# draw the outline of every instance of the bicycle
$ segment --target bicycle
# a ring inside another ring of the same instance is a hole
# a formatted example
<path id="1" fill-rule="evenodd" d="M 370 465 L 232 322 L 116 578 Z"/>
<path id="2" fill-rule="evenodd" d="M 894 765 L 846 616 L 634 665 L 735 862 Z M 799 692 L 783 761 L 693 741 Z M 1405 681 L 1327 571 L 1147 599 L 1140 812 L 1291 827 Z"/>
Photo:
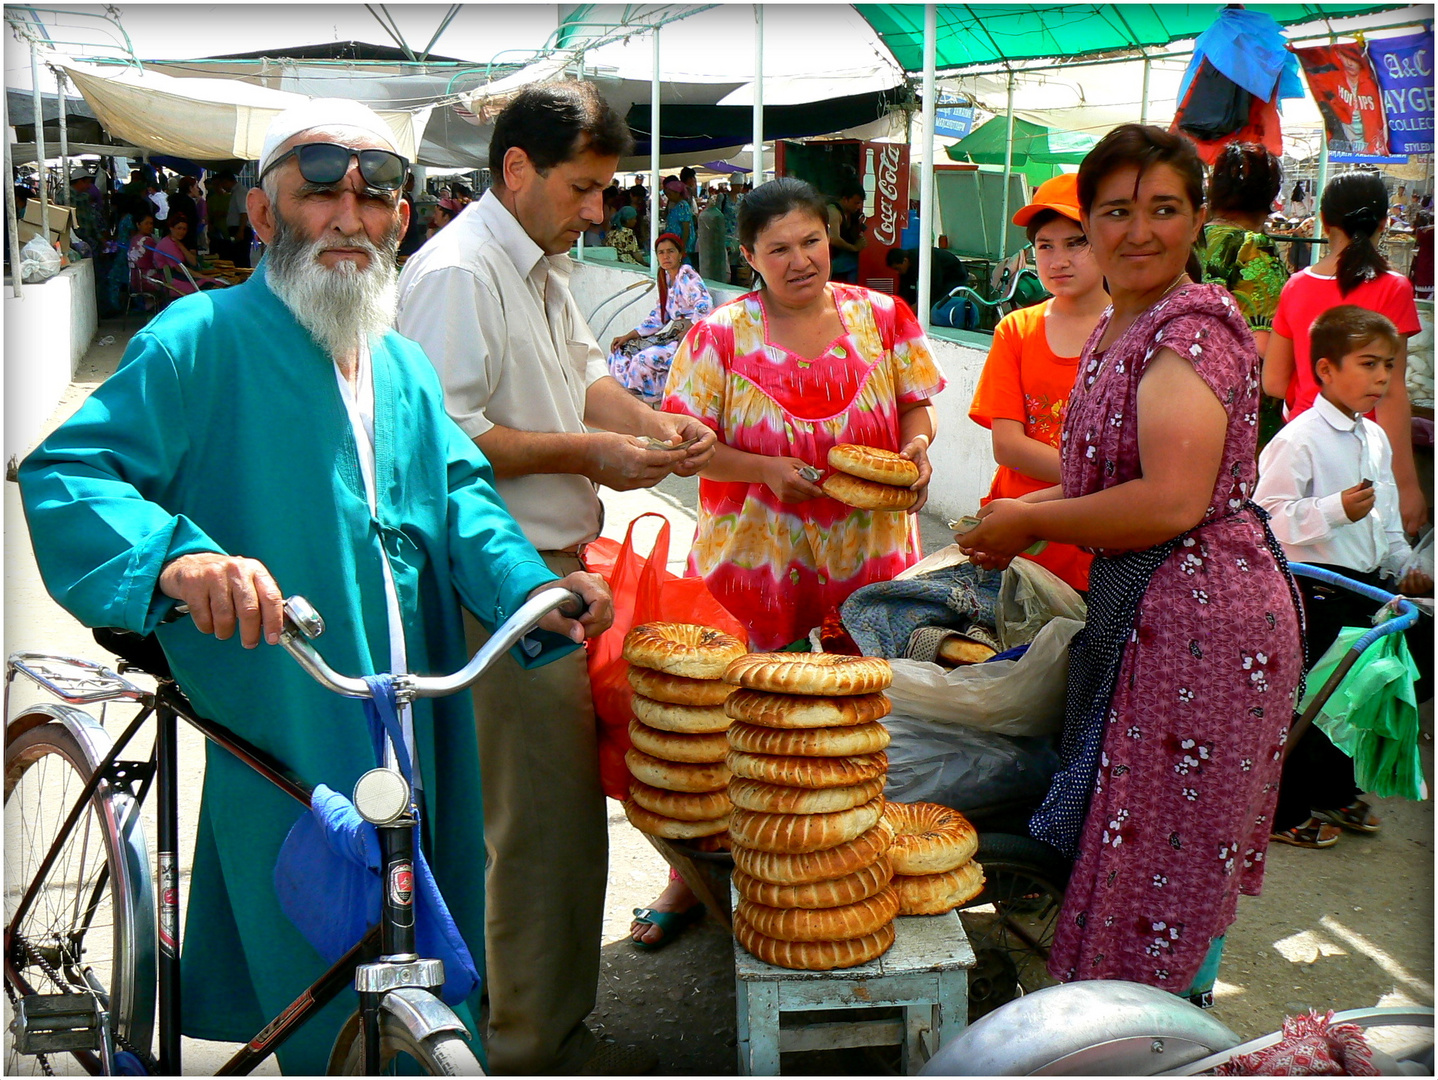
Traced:
<path id="1" fill-rule="evenodd" d="M 312 792 L 267 753 L 196 713 L 175 681 L 155 639 L 101 629 L 95 639 L 122 658 L 116 670 L 72 657 L 17 652 L 6 661 L 5 710 L 14 678 L 23 674 L 63 703 L 35 705 L 6 725 L 4 797 L 8 835 L 15 816 L 19 835 L 6 837 L 4 986 L 13 1012 L 6 1073 L 28 1056 L 47 1075 L 55 1074 L 51 1060 L 67 1054 L 88 1074 L 181 1074 L 177 719 L 183 719 L 308 809 Z M 247 1074 L 352 982 L 361 1002 L 337 1037 L 329 1061 L 330 1073 L 374 1075 L 403 1055 L 431 1075 L 480 1075 L 465 1025 L 436 993 L 444 982 L 443 963 L 415 954 L 413 829 L 416 809 L 391 745 L 384 766 L 363 774 L 355 786 L 353 806 L 379 833 L 383 869 L 382 918 L 345 954 L 228 1060 L 219 1074 Z M 452 695 L 469 686 L 553 609 L 577 618 L 584 601 L 563 588 L 549 588 L 521 606 L 460 671 L 444 676 L 394 675 L 398 700 Z M 324 631 L 323 618 L 300 596 L 286 599 L 281 644 L 312 677 L 334 693 L 357 699 L 373 697 L 368 681 L 335 673 L 310 643 Z M 111 702 L 133 703 L 140 709 L 116 739 L 82 707 Z M 152 787 L 157 793 L 157 862 L 152 874 L 140 812 Z M 120 755 L 152 716 L 158 725 L 149 759 L 125 760 Z M 146 691 L 123 676 L 137 670 L 156 678 L 156 690 Z"/>

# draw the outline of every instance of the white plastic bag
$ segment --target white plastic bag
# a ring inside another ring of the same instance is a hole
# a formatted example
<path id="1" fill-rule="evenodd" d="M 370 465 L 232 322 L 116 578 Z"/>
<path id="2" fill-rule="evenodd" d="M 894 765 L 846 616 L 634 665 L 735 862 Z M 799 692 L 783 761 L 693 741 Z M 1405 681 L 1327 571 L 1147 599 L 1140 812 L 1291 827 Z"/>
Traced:
<path id="1" fill-rule="evenodd" d="M 1016 660 L 997 661 L 947 670 L 937 664 L 903 659 L 892 659 L 893 683 L 888 692 L 897 713 L 946 724 L 962 725 L 1007 735 L 1045 735 L 1062 729 L 1069 642 L 1084 624 L 1075 618 L 1055 617 L 1040 630 L 1025 654 Z"/>
<path id="2" fill-rule="evenodd" d="M 995 611 L 997 632 L 1003 651 L 1031 642 L 1050 620 L 1057 617 L 1085 621 L 1087 616 L 1086 603 L 1072 587 L 1052 572 L 1030 559 L 1016 557 L 1004 572 Z"/>
<path id="3" fill-rule="evenodd" d="M 1414 570 L 1418 570 L 1431 578 L 1434 574 L 1435 563 L 1433 537 L 1435 532 L 1431 526 L 1422 534 L 1414 545 L 1398 576 L 1400 581 Z"/>
<path id="4" fill-rule="evenodd" d="M 21 250 L 21 280 L 25 283 L 40 283 L 60 272 L 62 265 L 60 253 L 41 236 L 37 235 L 25 244 Z"/>

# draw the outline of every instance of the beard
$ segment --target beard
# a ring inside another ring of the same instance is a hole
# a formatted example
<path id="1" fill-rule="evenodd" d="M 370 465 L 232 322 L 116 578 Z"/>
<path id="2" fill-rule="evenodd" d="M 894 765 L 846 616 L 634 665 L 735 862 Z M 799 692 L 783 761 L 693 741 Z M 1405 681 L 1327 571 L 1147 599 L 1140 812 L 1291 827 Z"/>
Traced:
<path id="1" fill-rule="evenodd" d="M 274 237 L 267 251 L 268 282 L 272 290 L 333 360 L 353 355 L 362 343 L 393 328 L 398 297 L 396 255 L 401 226 L 397 220 L 378 246 L 362 233 L 351 236 L 327 236 L 311 241 L 276 211 Z M 329 268 L 318 260 L 323 251 L 341 247 L 365 250 L 369 263 L 362 269 L 349 259 Z"/>

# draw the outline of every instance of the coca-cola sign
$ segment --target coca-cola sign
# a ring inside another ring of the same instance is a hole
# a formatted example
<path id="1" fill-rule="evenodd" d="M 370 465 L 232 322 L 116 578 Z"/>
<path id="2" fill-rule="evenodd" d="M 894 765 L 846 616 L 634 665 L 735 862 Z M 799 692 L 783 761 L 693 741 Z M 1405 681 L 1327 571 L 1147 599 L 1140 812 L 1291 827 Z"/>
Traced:
<path id="1" fill-rule="evenodd" d="M 885 264 L 888 250 L 900 246 L 902 233 L 908 223 L 909 207 L 909 147 L 904 144 L 878 143 L 863 143 L 864 186 L 872 192 L 872 212 L 868 215 L 865 234 L 868 241 L 859 257 L 859 282 L 874 288 L 890 290 L 895 287 L 894 272 Z"/>
<path id="2" fill-rule="evenodd" d="M 897 243 L 902 224 L 901 215 L 905 207 L 900 201 L 900 179 L 905 147 L 895 144 L 887 144 L 878 148 L 873 158 L 875 177 L 875 224 L 873 232 L 874 241 L 885 247 L 891 247 Z"/>

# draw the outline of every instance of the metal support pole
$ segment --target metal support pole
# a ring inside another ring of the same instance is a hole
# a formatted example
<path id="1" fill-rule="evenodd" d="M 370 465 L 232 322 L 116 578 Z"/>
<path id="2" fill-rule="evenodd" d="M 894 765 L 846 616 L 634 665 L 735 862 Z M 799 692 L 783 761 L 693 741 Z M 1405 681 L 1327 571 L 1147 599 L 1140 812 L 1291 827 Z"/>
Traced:
<path id="1" fill-rule="evenodd" d="M 935 238 L 933 209 L 934 201 L 934 172 L 936 97 L 936 4 L 925 4 L 922 87 L 922 112 L 921 135 L 922 157 L 920 181 L 920 220 L 918 260 L 917 313 L 922 331 L 926 334 L 930 331 L 932 303 L 932 251 Z"/>
<path id="2" fill-rule="evenodd" d="M 47 187 L 46 157 L 43 127 L 43 108 L 39 77 L 38 54 L 36 44 L 32 41 L 30 47 L 33 111 L 37 164 L 39 176 L 39 198 L 41 209 L 41 233 L 49 242 L 49 199 Z"/>
<path id="3" fill-rule="evenodd" d="M 4 196 L 13 297 L 18 300 L 22 295 L 22 287 L 20 263 L 20 247 L 18 233 L 18 219 L 14 188 L 14 170 L 9 140 L 6 138 L 4 147 L 5 187 Z M 8 130 L 8 95 L 0 95 L 0 106 L 5 110 L 0 116 L 0 131 Z"/>
<path id="4" fill-rule="evenodd" d="M 753 88 L 752 165 L 751 182 L 756 186 L 763 183 L 764 175 L 763 76 L 764 70 L 763 47 L 764 30 L 763 25 L 763 4 L 755 4 L 755 55 Z"/>
<path id="5" fill-rule="evenodd" d="M 1313 197 L 1314 212 L 1312 238 L 1323 239 L 1322 215 L 1317 211 L 1328 180 L 1329 170 L 1329 155 L 1328 140 L 1326 128 L 1320 128 L 1319 136 L 1320 143 L 1317 182 Z M 1317 262 L 1323 252 L 1315 252 L 1310 262 Z"/>
<path id="6" fill-rule="evenodd" d="M 1007 234 L 1009 222 L 1010 190 L 1010 181 L 1012 170 L 1014 127 L 1014 94 L 1015 74 L 1010 70 L 1007 91 L 1007 118 L 1006 141 L 999 232 L 998 261 L 1001 265 L 1007 257 Z"/>
<path id="7" fill-rule="evenodd" d="M 661 26 L 655 25 L 653 33 L 652 76 L 651 96 L 650 215 L 649 223 L 650 269 L 657 282 L 661 270 L 652 249 L 654 240 L 663 230 L 659 217 L 660 209 L 660 145 L 661 77 Z"/>
<path id="8" fill-rule="evenodd" d="M 1142 98 L 1140 112 L 1140 124 L 1148 124 L 1149 99 L 1150 93 L 1151 59 L 1145 55 L 1143 63 Z"/>
<path id="9" fill-rule="evenodd" d="M 62 72 L 54 70 L 57 85 L 58 115 L 61 160 L 62 164 L 60 200 L 63 205 L 71 205 L 70 192 L 70 164 L 68 156 L 68 144 L 66 94 L 66 78 Z"/>

